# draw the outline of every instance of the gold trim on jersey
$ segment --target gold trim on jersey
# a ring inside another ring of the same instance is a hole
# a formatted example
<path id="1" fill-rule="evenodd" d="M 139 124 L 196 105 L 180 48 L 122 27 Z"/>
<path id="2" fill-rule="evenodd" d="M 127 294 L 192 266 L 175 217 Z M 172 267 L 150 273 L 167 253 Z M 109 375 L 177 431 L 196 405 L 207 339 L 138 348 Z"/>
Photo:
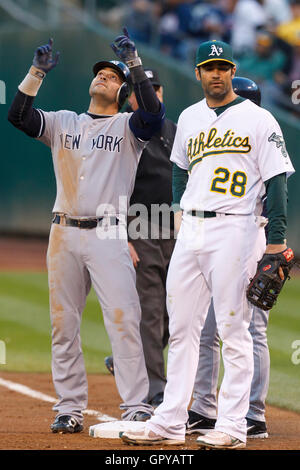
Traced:
<path id="1" fill-rule="evenodd" d="M 191 171 L 194 165 L 200 162 L 204 158 L 210 156 L 224 154 L 245 154 L 250 152 L 252 147 L 249 142 L 249 136 L 236 136 L 234 131 L 228 129 L 223 136 L 217 136 L 218 130 L 213 127 L 208 133 L 207 138 L 204 131 L 199 133 L 196 137 L 192 137 L 188 140 L 187 149 L 187 156 L 190 163 L 188 171 Z"/>

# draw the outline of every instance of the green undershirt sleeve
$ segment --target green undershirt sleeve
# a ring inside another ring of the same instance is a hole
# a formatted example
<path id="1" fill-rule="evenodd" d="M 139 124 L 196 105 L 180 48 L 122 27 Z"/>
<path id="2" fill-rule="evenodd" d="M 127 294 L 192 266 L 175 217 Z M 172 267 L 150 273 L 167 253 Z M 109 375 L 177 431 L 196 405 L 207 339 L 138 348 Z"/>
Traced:
<path id="1" fill-rule="evenodd" d="M 288 197 L 286 172 L 273 177 L 265 182 L 267 198 L 267 216 L 268 220 L 267 233 L 267 244 L 282 244 L 286 238 L 287 216 L 287 203 Z"/>
<path id="2" fill-rule="evenodd" d="M 188 171 L 183 169 L 179 167 L 174 163 L 173 165 L 172 172 L 172 193 L 173 197 L 172 206 L 174 210 L 174 212 L 176 212 L 180 210 L 180 201 L 183 194 L 186 188 L 187 183 L 188 179 Z"/>

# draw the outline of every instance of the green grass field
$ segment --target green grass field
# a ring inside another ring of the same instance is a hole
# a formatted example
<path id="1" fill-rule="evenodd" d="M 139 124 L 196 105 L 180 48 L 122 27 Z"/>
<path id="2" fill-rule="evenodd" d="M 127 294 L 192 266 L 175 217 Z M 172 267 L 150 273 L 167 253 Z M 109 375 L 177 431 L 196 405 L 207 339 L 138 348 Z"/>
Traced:
<path id="1" fill-rule="evenodd" d="M 50 372 L 51 357 L 50 346 L 50 328 L 47 277 L 47 273 L 11 273 L 1 272 L 0 277 L 0 340 L 4 341 L 6 346 L 6 365 L 0 365 L 0 371 Z M 300 387 L 300 364 L 294 364 L 292 360 L 292 353 L 300 363 L 300 314 L 299 310 L 300 290 L 300 278 L 294 278 L 287 282 L 276 306 L 272 311 L 270 315 L 268 330 L 268 337 L 271 359 L 271 369 L 270 386 L 267 403 L 294 410 L 300 411 L 299 391 Z M 103 360 L 111 351 L 109 340 L 103 325 L 101 310 L 93 289 L 88 297 L 82 320 L 81 332 L 86 368 L 88 373 L 107 373 Z M 291 344 L 299 340 L 298 353 Z"/>
<path id="2" fill-rule="evenodd" d="M 0 370 L 38 372 L 49 372 L 51 365 L 51 329 L 50 324 L 47 273 L 5 273 L 1 272 L 0 277 L 0 339 L 6 343 L 6 365 L 0 366 Z M 106 355 L 110 353 L 110 343 L 103 325 L 103 320 L 100 306 L 93 289 L 88 297 L 82 320 L 81 331 L 82 345 L 87 371 L 91 373 L 101 373 L 106 372 L 103 360 Z"/>

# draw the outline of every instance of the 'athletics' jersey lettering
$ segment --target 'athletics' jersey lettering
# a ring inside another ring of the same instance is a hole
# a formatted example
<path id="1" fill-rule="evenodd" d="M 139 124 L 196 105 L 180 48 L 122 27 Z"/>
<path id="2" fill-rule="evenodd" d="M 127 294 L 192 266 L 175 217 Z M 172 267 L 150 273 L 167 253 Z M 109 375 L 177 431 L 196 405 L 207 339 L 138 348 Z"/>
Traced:
<path id="1" fill-rule="evenodd" d="M 230 130 L 230 129 L 225 132 L 223 136 L 217 136 L 218 131 L 216 128 L 212 128 L 208 133 L 207 138 L 204 132 L 200 132 L 196 138 L 192 137 L 188 140 L 187 147 L 187 156 L 191 162 L 195 157 L 201 156 L 201 158 L 211 155 L 226 153 L 230 150 L 230 153 L 249 153 L 251 150 L 251 146 L 249 140 L 249 136 L 242 137 L 240 136 L 236 136 L 234 131 Z"/>

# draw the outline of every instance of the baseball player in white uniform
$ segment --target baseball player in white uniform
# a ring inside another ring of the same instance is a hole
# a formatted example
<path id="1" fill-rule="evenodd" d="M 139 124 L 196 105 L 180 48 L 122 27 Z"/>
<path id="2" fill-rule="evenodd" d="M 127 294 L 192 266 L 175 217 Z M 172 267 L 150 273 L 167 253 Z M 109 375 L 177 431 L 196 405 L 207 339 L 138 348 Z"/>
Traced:
<path id="1" fill-rule="evenodd" d="M 186 433 L 191 434 L 196 433 L 205 434 L 210 430 L 214 429 L 217 413 L 217 391 L 220 363 L 220 346 L 214 311 L 213 302 L 212 301 L 201 333 L 198 365 L 193 394 L 193 401 L 188 412 L 189 416 Z M 265 414 L 265 405 L 269 384 L 270 358 L 267 337 L 267 326 L 270 312 L 253 306 L 253 312 L 249 328 L 253 342 L 254 371 L 251 386 L 249 409 L 246 416 L 247 424 L 247 438 L 268 438 Z M 232 82 L 234 92 L 240 96 L 249 99 L 260 107 L 261 101 L 261 92 L 257 84 L 249 78 L 235 76 Z M 257 206 L 257 222 L 261 231 L 254 249 L 253 258 L 260 259 L 265 250 L 265 228 L 267 220 L 262 209 L 262 201 L 259 200 Z"/>
<path id="2" fill-rule="evenodd" d="M 183 212 L 182 222 L 169 268 L 167 283 L 167 301 L 170 335 L 166 388 L 163 402 L 140 432 L 127 432 L 122 435 L 123 441 L 129 444 L 183 444 L 185 440 L 185 428 L 188 417 L 187 409 L 192 395 L 199 355 L 199 341 L 210 303 L 213 298 L 217 328 L 222 342 L 222 353 L 224 365 L 224 375 L 218 398 L 218 415 L 214 430 L 196 440 L 200 448 L 231 449 L 245 447 L 247 430 L 245 417 L 248 411 L 250 389 L 253 372 L 253 349 L 249 326 L 252 311 L 246 297 L 246 290 L 250 279 L 256 271 L 256 260 L 250 260 L 259 233 L 255 215 L 256 201 L 264 190 L 267 195 L 267 212 L 269 223 L 269 231 L 266 252 L 277 253 L 286 249 L 285 231 L 286 227 L 287 178 L 294 170 L 286 150 L 279 125 L 269 112 L 233 93 L 232 81 L 236 68 L 229 45 L 220 41 L 209 41 L 200 45 L 196 55 L 196 78 L 201 82 L 205 98 L 182 112 L 179 118 L 171 159 L 174 163 L 174 174 L 189 172 L 189 179 L 179 205 Z"/>
<path id="3" fill-rule="evenodd" d="M 51 427 L 53 432 L 71 433 L 83 430 L 83 411 L 87 406 L 88 393 L 86 376 L 80 340 L 80 322 L 86 299 L 92 284 L 101 305 L 105 324 L 111 342 L 115 363 L 115 375 L 117 387 L 123 402 L 120 406 L 123 420 L 143 420 L 151 417 L 152 407 L 146 403 L 149 386 L 139 329 L 141 313 L 139 301 L 135 285 L 135 272 L 129 253 L 126 235 L 126 217 L 129 199 L 133 188 L 138 162 L 146 143 L 161 125 L 164 117 L 164 107 L 158 99 L 144 71 L 135 47 L 124 27 L 124 35 L 118 37 L 112 45 L 114 51 L 128 66 L 119 61 L 100 61 L 93 66 L 93 78 L 89 90 L 91 99 L 88 111 L 81 114 L 66 110 L 46 112 L 32 107 L 33 101 L 46 74 L 57 64 L 58 56 L 52 57 L 52 41 L 36 50 L 32 67 L 21 84 L 9 112 L 9 120 L 28 135 L 41 141 L 51 148 L 57 187 L 47 257 L 52 331 L 52 374 L 58 400 L 53 409 L 58 413 Z M 130 92 L 128 79 L 129 70 L 140 109 L 134 113 L 118 113 Z"/>

